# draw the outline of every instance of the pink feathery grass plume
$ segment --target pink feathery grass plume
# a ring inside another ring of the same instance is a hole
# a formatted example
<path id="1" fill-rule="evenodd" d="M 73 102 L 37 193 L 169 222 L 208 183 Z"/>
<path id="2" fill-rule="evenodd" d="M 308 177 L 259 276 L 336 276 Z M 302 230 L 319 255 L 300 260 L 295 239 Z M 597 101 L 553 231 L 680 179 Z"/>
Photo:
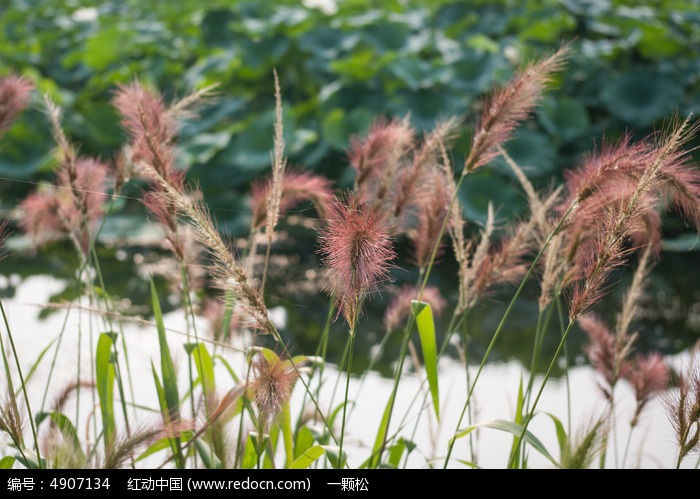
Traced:
<path id="1" fill-rule="evenodd" d="M 381 118 L 375 121 L 364 140 L 353 136 L 348 154 L 349 163 L 356 171 L 355 185 L 360 189 L 370 177 L 381 178 L 386 176 L 391 177 L 393 173 L 398 167 L 399 160 L 412 148 L 415 138 L 415 131 L 410 125 L 407 119 L 389 121 Z"/>
<path id="2" fill-rule="evenodd" d="M 325 219 L 332 208 L 333 199 L 332 182 L 327 178 L 307 172 L 291 171 L 285 171 L 282 177 L 282 189 L 279 207 L 279 217 L 283 216 L 292 208 L 303 202 L 311 201 L 320 218 Z M 251 190 L 252 224 L 253 228 L 258 229 L 265 225 L 267 213 L 267 201 L 272 185 L 272 177 L 264 180 L 255 182 Z"/>
<path id="3" fill-rule="evenodd" d="M 627 244 L 630 239 L 638 241 L 658 237 L 655 218 L 649 215 L 661 202 L 664 188 L 669 188 L 664 172 L 689 168 L 690 154 L 683 146 L 698 132 L 700 124 L 688 118 L 682 121 L 674 120 L 664 131 L 649 138 L 640 144 L 629 145 L 624 139 L 617 147 L 606 150 L 602 155 L 606 160 L 591 163 L 592 174 L 583 173 L 586 179 L 592 178 L 596 181 L 574 181 L 573 197 L 568 209 L 576 208 L 569 225 L 570 251 L 571 259 L 575 264 L 579 280 L 575 287 L 570 308 L 570 317 L 575 318 L 597 301 L 605 292 L 605 286 L 611 271 L 623 264 L 632 250 Z M 624 176 L 617 175 L 617 170 L 624 170 Z M 608 176 L 600 172 L 611 172 Z"/>
<path id="4" fill-rule="evenodd" d="M 591 314 L 586 314 L 578 317 L 578 324 L 584 331 L 588 337 L 589 341 L 588 345 L 584 349 L 586 354 L 595 370 L 602 375 L 607 385 L 597 384 L 607 399 L 612 398 L 612 391 L 620 376 L 620 371 L 618 363 L 618 352 L 615 335 L 607 325 L 597 317 Z"/>
<path id="5" fill-rule="evenodd" d="M 346 202 L 336 200 L 334 210 L 320 236 L 320 253 L 327 272 L 328 283 L 326 289 L 337 300 L 338 314 L 342 312 L 352 331 L 359 316 L 363 300 L 377 290 L 379 283 L 389 278 L 389 264 L 396 254 L 392 248 L 388 228 L 383 216 L 377 209 L 361 204 L 356 195 L 351 195 Z"/>
<path id="6" fill-rule="evenodd" d="M 658 133 L 636 143 L 632 143 L 629 134 L 613 144 L 605 144 L 597 151 L 587 157 L 580 168 L 565 173 L 566 184 L 569 195 L 566 205 L 576 201 L 580 204 L 573 219 L 575 225 L 586 227 L 596 220 L 601 212 L 612 206 L 619 209 L 635 198 L 635 202 L 646 203 L 646 217 L 642 213 L 639 218 L 655 232 L 654 207 L 666 199 L 700 230 L 700 170 L 690 164 L 692 159 L 688 151 L 681 147 L 697 132 L 698 124 L 692 124 L 687 120 L 681 124 L 671 123 L 671 130 Z M 644 192 L 640 192 L 641 183 Z"/>
<path id="7" fill-rule="evenodd" d="M 443 246 L 442 238 L 445 234 L 440 234 L 445 218 L 448 214 L 450 199 L 444 175 L 439 170 L 435 170 L 423 187 L 422 191 L 415 201 L 418 212 L 416 226 L 411 236 L 415 250 L 414 254 L 416 262 L 419 268 L 424 268 L 429 264 L 436 242 L 438 242 L 436 257 L 440 256 Z"/>
<path id="8" fill-rule="evenodd" d="M 387 331 L 392 331 L 397 329 L 401 324 L 411 313 L 411 301 L 419 298 L 415 287 L 407 285 L 399 289 L 396 295 L 386 309 L 384 317 L 384 325 Z M 433 286 L 426 286 L 421 295 L 421 300 L 428 303 L 431 307 L 434 313 L 438 315 L 444 310 L 446 303 L 438 288 Z"/>
<path id="9" fill-rule="evenodd" d="M 528 239 L 531 235 L 527 225 L 522 225 L 512 235 L 501 240 L 489 254 L 478 265 L 474 281 L 475 297 L 481 297 L 487 294 L 492 287 L 502 284 L 517 284 L 527 272 L 524 256 L 531 250 L 531 245 Z"/>
<path id="10" fill-rule="evenodd" d="M 26 197 L 20 204 L 20 210 L 22 215 L 19 221 L 19 225 L 23 232 L 31 236 L 35 245 L 41 246 L 53 240 L 60 238 L 64 233 L 64 224 L 59 215 L 61 200 L 52 190 L 44 189 L 35 192 Z"/>
<path id="11" fill-rule="evenodd" d="M 108 166 L 93 158 L 78 158 L 74 165 L 62 164 L 58 171 L 56 185 L 47 190 L 40 190 L 29 195 L 20 205 L 22 217 L 19 223 L 24 232 L 31 236 L 35 244 L 42 245 L 67 235 L 72 238 L 82 251 L 87 252 L 91 235 L 91 230 L 104 213 L 103 205 L 107 196 L 105 192 Z"/>
<path id="12" fill-rule="evenodd" d="M 16 75 L 10 75 L 0 79 L 0 136 L 4 133 L 13 121 L 25 108 L 28 104 L 31 92 L 34 87 L 33 83 L 23 77 Z"/>
<path id="13" fill-rule="evenodd" d="M 572 272 L 578 280 L 574 284 L 571 296 L 569 314 L 571 318 L 576 318 L 588 310 L 606 294 L 609 288 L 608 277 L 613 270 L 623 265 L 632 250 L 624 246 L 624 234 L 619 234 L 623 229 L 626 233 L 626 228 L 621 229 L 618 227 L 616 214 L 610 212 L 605 215 L 601 215 L 603 222 L 600 226 L 596 227 L 597 231 L 579 245 L 576 251 L 574 260 L 575 266 Z"/>
<path id="14" fill-rule="evenodd" d="M 153 166 L 161 176 L 174 186 L 181 187 L 182 177 L 175 175 L 174 160 L 174 143 L 178 124 L 175 114 L 170 112 L 159 94 L 142 86 L 139 82 L 133 82 L 127 85 L 120 85 L 112 102 L 122 116 L 122 124 L 130 136 L 132 143 L 133 158 L 135 162 L 144 161 Z"/>
<path id="15" fill-rule="evenodd" d="M 184 251 L 182 242 L 180 238 L 178 222 L 176 216 L 174 216 L 175 211 L 172 205 L 167 198 L 157 191 L 151 191 L 144 193 L 142 200 L 145 207 L 152 213 L 156 220 L 163 230 L 168 248 L 175 256 L 180 261 L 182 261 Z"/>
<path id="16" fill-rule="evenodd" d="M 667 393 L 663 400 L 668 417 L 674 428 L 679 449 L 677 467 L 680 467 L 681 462 L 689 453 L 700 451 L 700 362 L 698 362 L 698 351 L 696 347 L 691 357 L 690 362 L 679 374 L 678 389 Z"/>
<path id="17" fill-rule="evenodd" d="M 472 171 L 489 162 L 498 155 L 497 148 L 509 139 L 517 124 L 528 116 L 536 104 L 547 85 L 551 82 L 553 73 L 561 69 L 568 51 L 568 47 L 563 47 L 551 56 L 529 65 L 519 72 L 502 88 L 496 91 L 486 102 L 478 125 L 472 139 L 471 149 L 464 165 L 464 173 Z"/>
<path id="18" fill-rule="evenodd" d="M 57 185 L 65 189 L 70 189 L 77 208 L 88 223 L 95 223 L 104 213 L 104 203 L 106 199 L 105 190 L 109 167 L 104 163 L 94 158 L 77 158 L 73 169 L 69 164 L 57 171 Z"/>
<path id="19" fill-rule="evenodd" d="M 266 426 L 274 422 L 280 415 L 284 407 L 288 403 L 295 383 L 298 378 L 299 374 L 293 360 L 283 360 L 270 350 L 266 349 L 256 355 L 253 361 L 253 370 L 254 376 L 250 386 L 254 395 L 255 403 L 259 411 L 261 420 Z"/>
<path id="20" fill-rule="evenodd" d="M 669 370 L 661 355 L 657 353 L 653 353 L 648 355 L 637 355 L 633 363 L 626 363 L 622 372 L 623 377 L 628 380 L 634 389 L 637 406 L 636 407 L 635 414 L 630 424 L 635 427 L 638 422 L 639 418 L 642 411 L 651 398 L 656 394 L 665 390 L 668 384 L 669 378 Z"/>

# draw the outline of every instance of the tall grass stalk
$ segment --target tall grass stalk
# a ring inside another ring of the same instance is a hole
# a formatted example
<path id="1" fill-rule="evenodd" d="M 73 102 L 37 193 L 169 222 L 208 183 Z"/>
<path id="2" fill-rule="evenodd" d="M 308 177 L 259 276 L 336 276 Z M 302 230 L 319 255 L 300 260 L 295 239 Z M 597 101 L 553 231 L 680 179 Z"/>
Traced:
<path id="1" fill-rule="evenodd" d="M 478 367 L 472 384 L 469 388 L 468 393 L 456 426 L 455 434 L 459 431 L 476 385 L 495 344 L 503 329 L 512 309 L 520 295 L 526 283 L 552 239 L 564 225 L 570 215 L 579 204 L 574 201 L 568 208 L 555 227 L 550 233 L 531 263 L 527 271 L 506 308 L 493 335 Z M 451 438 L 443 467 L 447 469 L 456 440 Z M 520 438 L 521 442 L 524 435 L 524 431 Z"/>
<path id="2" fill-rule="evenodd" d="M 33 441 L 37 459 L 37 468 L 43 467 L 37 434 L 37 430 L 31 407 L 25 382 L 17 350 L 9 323 L 2 300 L 0 298 L 0 311 L 7 334 L 20 382 L 21 389 L 26 406 L 26 410 L 29 418 Z M 9 372 L 7 360 L 3 358 L 3 361 L 6 365 L 6 372 Z M 11 383 L 11 377 L 8 373 L 8 383 Z M 14 390 L 10 386 L 10 392 L 14 394 Z M 4 347 L 3 349 L 3 356 L 4 358 Z"/>

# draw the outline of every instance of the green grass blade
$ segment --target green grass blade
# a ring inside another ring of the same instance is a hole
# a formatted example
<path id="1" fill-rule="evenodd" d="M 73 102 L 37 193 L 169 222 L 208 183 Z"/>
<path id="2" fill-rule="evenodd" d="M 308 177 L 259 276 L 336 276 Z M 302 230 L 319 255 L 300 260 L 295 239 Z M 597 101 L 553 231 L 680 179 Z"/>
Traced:
<path id="1" fill-rule="evenodd" d="M 116 430 L 114 416 L 114 391 L 115 371 L 112 350 L 114 335 L 109 333 L 102 333 L 99 337 L 96 350 L 95 365 L 96 386 L 98 394 L 103 426 L 103 438 L 105 446 L 105 452 L 109 453 L 114 440 Z"/>
<path id="2" fill-rule="evenodd" d="M 319 445 L 311 447 L 305 451 L 296 459 L 289 465 L 289 469 L 305 469 L 309 468 L 312 464 L 326 453 L 325 449 Z"/>
<path id="3" fill-rule="evenodd" d="M 204 392 L 207 397 L 212 395 L 215 391 L 215 379 L 213 361 L 211 356 L 203 343 L 199 343 L 192 348 L 189 353 L 192 355 L 200 381 Z"/>
<path id="4" fill-rule="evenodd" d="M 169 424 L 168 407 L 164 388 L 159 378 L 154 364 L 151 362 L 152 371 L 162 416 L 166 425 Z M 168 438 L 167 440 L 173 452 L 177 466 L 180 468 L 184 466 L 184 461 L 181 450 L 179 437 L 177 438 Z"/>
<path id="5" fill-rule="evenodd" d="M 335 469 L 345 469 L 347 462 L 347 455 L 344 450 L 341 455 L 339 451 L 339 447 L 326 445 L 327 446 L 323 446 L 326 452 L 326 454 L 331 465 Z"/>
<path id="6" fill-rule="evenodd" d="M 308 427 L 302 426 L 298 431 L 296 436 L 294 448 L 295 454 L 295 459 L 300 457 L 300 455 L 313 446 L 315 439 L 314 435 Z"/>
<path id="7" fill-rule="evenodd" d="M 247 438 L 243 455 L 242 464 L 242 469 L 252 469 L 256 468 L 258 460 L 257 445 L 257 437 L 252 433 L 250 433 Z"/>
<path id="8" fill-rule="evenodd" d="M 473 462 L 460 459 L 456 459 L 458 462 L 468 467 L 475 469 L 481 469 L 477 464 Z"/>
<path id="9" fill-rule="evenodd" d="M 166 449 L 171 448 L 171 438 L 165 437 L 158 440 L 152 444 L 142 453 L 136 458 L 136 462 L 140 461 L 156 453 Z M 185 440 L 189 440 L 193 435 L 192 431 L 181 432 L 181 438 Z"/>
<path id="10" fill-rule="evenodd" d="M 160 350 L 162 383 L 169 416 L 171 422 L 179 420 L 179 398 L 177 385 L 177 381 L 171 354 L 167 341 L 163 318 L 154 282 L 150 280 L 153 311 L 157 330 Z"/>
<path id="11" fill-rule="evenodd" d="M 294 439 L 291 421 L 291 414 L 289 401 L 283 407 L 279 425 L 281 429 L 285 453 L 285 464 L 287 467 L 291 467 L 291 465 L 296 458 L 294 447 Z"/>
<path id="12" fill-rule="evenodd" d="M 13 456 L 6 456 L 1 459 L 0 460 L 0 469 L 11 469 L 13 466 L 16 460 Z"/>
<path id="13" fill-rule="evenodd" d="M 37 415 L 37 427 L 47 416 L 51 419 L 66 440 L 70 442 L 73 448 L 72 451 L 78 453 L 79 462 L 85 462 L 86 458 L 82 449 L 76 429 L 68 417 L 59 412 L 42 412 Z"/>
<path id="14" fill-rule="evenodd" d="M 472 425 L 458 432 L 450 441 L 451 442 L 466 436 L 476 429 L 482 427 L 489 428 L 509 433 L 516 436 L 523 435 L 524 440 L 544 457 L 558 468 L 560 464 L 555 460 L 547 450 L 541 441 L 530 432 L 526 431 L 522 434 L 523 426 L 508 420 L 495 419 L 487 422 Z"/>
<path id="15" fill-rule="evenodd" d="M 217 361 L 221 361 L 223 366 L 224 366 L 235 383 L 239 383 L 240 382 L 240 378 L 235 372 L 235 371 L 227 359 L 220 355 L 215 355 L 214 357 Z"/>
<path id="16" fill-rule="evenodd" d="M 568 447 L 568 437 L 565 430 L 563 423 L 554 415 L 550 413 L 546 413 L 552 420 L 555 426 L 557 438 L 560 450 L 560 456 L 564 456 Z"/>
<path id="17" fill-rule="evenodd" d="M 50 341 L 46 347 L 42 350 L 32 366 L 29 369 L 25 378 L 25 383 L 29 382 L 41 361 L 52 345 L 56 342 L 58 338 L 54 338 L 54 339 Z M 18 396 L 20 390 L 18 390 L 14 396 Z"/>
<path id="18" fill-rule="evenodd" d="M 440 417 L 439 408 L 439 392 L 437 368 L 437 359 L 436 336 L 434 320 L 431 307 L 428 303 L 416 300 L 412 300 L 412 310 L 416 320 L 416 324 L 419 334 L 429 388 L 436 416 L 439 422 Z"/>
<path id="19" fill-rule="evenodd" d="M 400 439 L 397 443 L 390 448 L 389 454 L 388 461 L 392 468 L 398 468 L 401 459 L 406 449 L 406 442 L 404 439 Z"/>
<path id="20" fill-rule="evenodd" d="M 515 416 L 514 420 L 516 424 L 522 424 L 523 418 L 524 399 L 523 380 L 521 374 L 520 378 L 515 411 Z M 520 443 L 519 435 L 513 437 L 510 455 L 513 455 L 519 449 Z M 520 464 L 520 454 L 516 453 L 512 468 L 519 468 Z"/>
<path id="21" fill-rule="evenodd" d="M 389 422 L 393 406 L 393 402 L 395 397 L 395 391 L 390 396 L 381 419 L 380 423 L 372 450 L 372 454 L 369 460 L 368 468 L 375 468 L 379 465 L 380 453 L 387 435 Z"/>

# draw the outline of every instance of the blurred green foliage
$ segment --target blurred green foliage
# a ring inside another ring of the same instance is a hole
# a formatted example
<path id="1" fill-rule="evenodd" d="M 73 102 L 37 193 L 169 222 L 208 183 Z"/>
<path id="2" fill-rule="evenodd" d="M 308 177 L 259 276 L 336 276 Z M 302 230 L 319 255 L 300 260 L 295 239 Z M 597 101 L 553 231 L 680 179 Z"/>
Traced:
<path id="1" fill-rule="evenodd" d="M 111 157 L 124 139 L 109 101 L 116 85 L 139 77 L 172 99 L 200 86 L 218 82 L 218 98 L 182 129 L 180 163 L 201 185 L 218 221 L 230 232 L 241 233 L 248 227 L 245 193 L 251 180 L 269 170 L 274 106 L 272 72 L 276 67 L 283 86 L 286 140 L 291 163 L 323 173 L 344 186 L 352 179 L 344 155 L 350 136 L 364 132 L 376 115 L 403 116 L 409 114 L 416 128 L 429 129 L 440 116 L 459 115 L 465 118 L 464 134 L 451 154 L 459 166 L 469 144 L 469 128 L 478 115 L 478 101 L 495 83 L 504 82 L 518 65 L 570 41 L 575 50 L 554 91 L 547 96 L 536 115 L 507 147 L 540 186 L 570 166 L 602 136 L 613 137 L 627 130 L 639 135 L 647 133 L 672 113 L 688 114 L 700 105 L 700 2 L 661 0 L 638 6 L 611 0 L 447 1 L 390 0 L 379 3 L 356 0 L 339 1 L 333 14 L 293 1 L 228 0 L 163 2 L 152 0 L 77 1 L 11 0 L 0 15 L 0 72 L 15 70 L 32 77 L 41 91 L 50 93 L 64 107 L 67 132 L 85 154 Z M 51 141 L 39 103 L 10 130 L 0 150 L 0 175 L 16 180 L 34 179 L 52 170 Z M 463 198 L 466 214 L 473 219 L 483 218 L 488 198 L 493 200 L 501 216 L 517 215 L 522 207 L 521 196 L 505 165 L 496 163 L 496 168 L 483 169 L 466 182 Z M 1 206 L 8 208 L 32 186 L 4 179 L 0 184 Z"/>

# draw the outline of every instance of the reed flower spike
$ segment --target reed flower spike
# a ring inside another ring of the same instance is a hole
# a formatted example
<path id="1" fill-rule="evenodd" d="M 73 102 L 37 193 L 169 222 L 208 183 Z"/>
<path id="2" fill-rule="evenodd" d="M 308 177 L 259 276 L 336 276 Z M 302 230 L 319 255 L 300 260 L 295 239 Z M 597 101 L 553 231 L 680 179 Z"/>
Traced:
<path id="1" fill-rule="evenodd" d="M 388 227 L 379 211 L 361 204 L 356 196 L 351 196 L 345 201 L 336 200 L 334 210 L 320 236 L 321 245 L 319 251 L 322 256 L 323 263 L 327 271 L 328 283 L 325 288 L 337 301 L 338 313 L 342 313 L 352 329 L 359 316 L 363 300 L 369 295 L 376 291 L 380 283 L 389 278 L 389 265 L 395 256 L 391 243 Z"/>

